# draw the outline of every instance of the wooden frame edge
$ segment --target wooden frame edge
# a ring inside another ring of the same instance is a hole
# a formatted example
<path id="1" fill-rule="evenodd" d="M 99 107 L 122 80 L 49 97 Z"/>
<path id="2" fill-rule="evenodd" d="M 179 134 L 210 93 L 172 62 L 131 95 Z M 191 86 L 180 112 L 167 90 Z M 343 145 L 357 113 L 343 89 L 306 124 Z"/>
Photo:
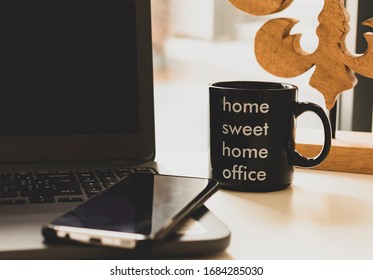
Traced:
<path id="1" fill-rule="evenodd" d="M 320 170 L 343 172 L 352 173 L 369 174 L 373 175 L 373 133 L 337 131 L 336 139 L 332 140 L 332 148 L 326 160 L 320 165 L 314 168 Z M 307 157 L 315 157 L 321 150 L 321 146 L 322 140 L 314 138 L 315 133 L 311 130 L 302 130 L 297 134 L 301 134 L 301 140 L 297 142 L 296 148 L 298 152 Z"/>

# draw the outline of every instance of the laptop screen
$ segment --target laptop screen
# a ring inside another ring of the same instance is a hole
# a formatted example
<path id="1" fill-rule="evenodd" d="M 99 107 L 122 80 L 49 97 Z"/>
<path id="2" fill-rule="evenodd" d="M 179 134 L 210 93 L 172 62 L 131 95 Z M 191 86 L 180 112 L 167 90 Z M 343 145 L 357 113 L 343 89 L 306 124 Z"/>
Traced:
<path id="1" fill-rule="evenodd" d="M 139 133 L 139 98 L 137 92 L 137 51 L 135 0 L 66 0 L 62 1 L 52 0 L 17 0 L 17 1 L 0 1 L 0 72 L 0 94 L 1 98 L 0 123 L 0 136 L 97 135 L 108 134 Z"/>
<path id="2" fill-rule="evenodd" d="M 4 163 L 82 160 L 143 160 L 154 159 L 155 147 L 152 52 L 151 29 L 151 9 L 150 0 L 13 0 L 0 2 L 0 162 Z"/>

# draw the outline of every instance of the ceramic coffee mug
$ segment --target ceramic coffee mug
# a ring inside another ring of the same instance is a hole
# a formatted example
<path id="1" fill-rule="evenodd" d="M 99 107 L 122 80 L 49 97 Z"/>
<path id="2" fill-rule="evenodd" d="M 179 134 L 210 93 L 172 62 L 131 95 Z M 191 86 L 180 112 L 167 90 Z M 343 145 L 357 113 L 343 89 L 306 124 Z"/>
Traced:
<path id="1" fill-rule="evenodd" d="M 283 190 L 293 183 L 294 166 L 311 167 L 318 165 L 326 158 L 331 147 L 331 129 L 329 120 L 322 108 L 312 103 L 301 103 L 297 101 L 297 87 L 290 84 L 267 82 L 235 81 L 215 83 L 209 86 L 210 96 L 210 145 L 212 177 L 218 180 L 223 188 L 240 191 L 265 192 Z M 318 156 L 314 158 L 304 157 L 295 150 L 295 118 L 308 111 L 315 113 L 322 121 L 324 133 L 324 144 L 322 150 Z"/>

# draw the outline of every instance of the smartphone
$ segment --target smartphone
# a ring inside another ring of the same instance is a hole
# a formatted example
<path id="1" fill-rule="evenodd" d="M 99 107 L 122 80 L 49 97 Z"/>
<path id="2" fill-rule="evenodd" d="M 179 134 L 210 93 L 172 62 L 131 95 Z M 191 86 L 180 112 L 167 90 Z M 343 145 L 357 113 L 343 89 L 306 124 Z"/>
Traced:
<path id="1" fill-rule="evenodd" d="M 69 211 L 42 228 L 42 233 L 46 241 L 67 240 L 91 244 L 124 248 L 128 249 L 147 248 L 162 240 L 180 225 L 184 219 L 200 206 L 219 189 L 218 182 L 212 179 L 197 178 L 152 174 L 131 174 L 115 184 Z"/>

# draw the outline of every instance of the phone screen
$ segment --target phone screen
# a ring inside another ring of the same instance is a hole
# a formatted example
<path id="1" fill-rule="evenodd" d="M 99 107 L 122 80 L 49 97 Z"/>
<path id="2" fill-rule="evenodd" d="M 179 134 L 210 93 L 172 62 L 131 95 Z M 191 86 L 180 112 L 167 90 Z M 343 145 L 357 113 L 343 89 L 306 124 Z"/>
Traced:
<path id="1" fill-rule="evenodd" d="M 189 210 L 202 200 L 208 197 L 218 189 L 215 182 L 207 179 L 179 177 L 149 174 L 133 174 L 119 182 L 53 221 L 52 224 L 58 226 L 64 226 L 109 231 L 129 233 L 134 233 L 149 236 L 155 236 L 175 221 L 175 218 Z"/>

